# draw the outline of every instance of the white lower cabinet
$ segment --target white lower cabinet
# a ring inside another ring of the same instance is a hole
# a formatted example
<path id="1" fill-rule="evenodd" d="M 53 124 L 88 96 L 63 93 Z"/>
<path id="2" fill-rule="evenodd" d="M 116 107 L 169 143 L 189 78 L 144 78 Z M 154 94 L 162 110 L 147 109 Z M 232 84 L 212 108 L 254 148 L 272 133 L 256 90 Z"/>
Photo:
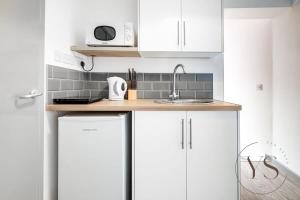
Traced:
<path id="1" fill-rule="evenodd" d="M 187 154 L 187 200 L 237 200 L 238 198 L 238 185 L 235 173 L 235 163 L 238 152 L 238 145 L 237 112 L 222 112 L 224 111 L 215 112 L 209 111 L 205 112 L 200 111 L 196 112 L 187 112 L 188 129 L 187 134 L 188 141 Z"/>
<path id="2" fill-rule="evenodd" d="M 181 111 L 136 111 L 134 115 L 134 191 L 134 200 L 202 200 L 218 200 L 223 199 L 234 200 L 238 200 L 238 186 L 235 171 L 235 162 L 238 152 L 238 113 L 234 111 L 193 111 L 189 112 Z"/>
<path id="3" fill-rule="evenodd" d="M 134 158 L 134 192 L 135 190 L 134 196 L 136 200 L 182 200 L 186 198 L 186 153 L 182 148 L 182 138 L 186 132 L 184 124 L 186 117 L 186 112 L 152 112 L 135 112 Z"/>

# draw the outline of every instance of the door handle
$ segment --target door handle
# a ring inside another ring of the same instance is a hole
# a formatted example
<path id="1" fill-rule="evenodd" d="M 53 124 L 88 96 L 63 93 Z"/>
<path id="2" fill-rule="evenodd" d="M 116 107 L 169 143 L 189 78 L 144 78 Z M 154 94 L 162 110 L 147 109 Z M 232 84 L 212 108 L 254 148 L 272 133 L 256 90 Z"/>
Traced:
<path id="1" fill-rule="evenodd" d="M 30 91 L 28 94 L 24 95 L 18 97 L 21 99 L 33 99 L 39 96 L 42 96 L 43 94 L 43 93 L 37 90 L 34 90 Z"/>
<path id="2" fill-rule="evenodd" d="M 192 120 L 190 117 L 190 140 L 189 145 L 190 143 L 190 149 L 192 149 L 193 142 L 192 137 Z"/>
<path id="3" fill-rule="evenodd" d="M 182 149 L 186 148 L 185 147 L 184 142 L 184 120 L 183 118 L 181 122 L 182 128 Z"/>
<path id="4" fill-rule="evenodd" d="M 187 22 L 183 21 L 183 32 L 184 36 L 183 34 L 184 40 L 184 46 L 186 46 L 186 23 Z"/>

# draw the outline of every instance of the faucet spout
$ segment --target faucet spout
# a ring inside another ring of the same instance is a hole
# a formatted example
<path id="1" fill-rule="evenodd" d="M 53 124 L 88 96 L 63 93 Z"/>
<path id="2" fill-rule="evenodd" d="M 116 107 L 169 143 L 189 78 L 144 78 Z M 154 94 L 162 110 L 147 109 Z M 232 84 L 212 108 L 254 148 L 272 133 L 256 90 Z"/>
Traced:
<path id="1" fill-rule="evenodd" d="M 179 96 L 180 95 L 176 93 L 176 77 L 178 69 L 181 68 L 184 74 L 186 74 L 186 72 L 184 66 L 185 65 L 179 64 L 174 68 L 173 75 L 173 85 L 172 92 L 170 96 L 170 97 L 172 100 L 176 100 Z"/>
<path id="2" fill-rule="evenodd" d="M 176 75 L 178 68 L 182 68 L 184 74 L 186 74 L 186 72 L 184 67 L 185 66 L 181 64 L 177 64 L 174 69 L 173 75 Z"/>

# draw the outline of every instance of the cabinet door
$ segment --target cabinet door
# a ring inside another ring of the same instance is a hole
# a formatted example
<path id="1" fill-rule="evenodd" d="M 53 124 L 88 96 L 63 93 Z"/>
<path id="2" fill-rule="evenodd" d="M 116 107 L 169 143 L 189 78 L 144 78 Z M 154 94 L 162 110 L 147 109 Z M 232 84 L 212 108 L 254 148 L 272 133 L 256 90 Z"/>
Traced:
<path id="1" fill-rule="evenodd" d="M 222 52 L 223 45 L 222 44 L 223 37 L 222 18 L 222 0 L 182 0 L 182 9 L 183 31 L 182 35 L 183 39 L 183 51 L 196 52 Z"/>
<path id="2" fill-rule="evenodd" d="M 233 200 L 238 200 L 238 185 L 235 173 L 235 161 L 237 156 L 238 146 L 237 112 L 227 112 L 223 111 L 215 112 L 211 111 L 207 112 L 188 112 L 187 116 L 189 125 L 192 118 L 191 126 L 192 128 L 190 133 L 190 126 L 188 126 L 188 130 L 187 171 L 187 200 L 197 200 L 201 199 L 212 200 L 218 200 L 222 199 Z"/>
<path id="3" fill-rule="evenodd" d="M 180 50 L 180 36 L 181 4 L 181 0 L 139 0 L 139 45 L 140 51 L 176 51 Z"/>
<path id="4" fill-rule="evenodd" d="M 186 199 L 186 147 L 185 132 L 185 125 L 181 121 L 186 119 L 186 112 L 162 112 L 138 111 L 135 112 L 134 149 L 134 194 L 135 200 L 182 200 Z M 182 145 L 182 139 L 184 139 L 184 149 Z"/>

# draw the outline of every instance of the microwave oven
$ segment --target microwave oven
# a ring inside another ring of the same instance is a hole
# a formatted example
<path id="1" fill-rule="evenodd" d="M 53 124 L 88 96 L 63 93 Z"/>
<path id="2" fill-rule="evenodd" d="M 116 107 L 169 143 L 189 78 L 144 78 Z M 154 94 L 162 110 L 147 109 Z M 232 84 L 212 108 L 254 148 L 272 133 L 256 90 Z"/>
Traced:
<path id="1" fill-rule="evenodd" d="M 121 24 L 107 25 L 107 24 L 90 27 L 87 31 L 86 40 L 86 44 L 89 46 L 95 46 L 93 47 L 102 46 L 108 46 L 133 47 L 135 43 L 134 32 L 133 23 L 123 23 L 125 24 Z"/>

